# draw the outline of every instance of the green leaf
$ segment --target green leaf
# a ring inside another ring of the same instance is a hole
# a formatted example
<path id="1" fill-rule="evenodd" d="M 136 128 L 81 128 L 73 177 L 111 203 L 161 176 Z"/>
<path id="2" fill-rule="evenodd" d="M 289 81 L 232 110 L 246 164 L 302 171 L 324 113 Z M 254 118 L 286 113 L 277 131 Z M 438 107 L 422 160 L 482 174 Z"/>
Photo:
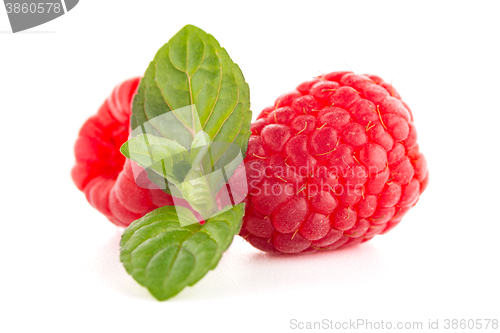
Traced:
<path id="1" fill-rule="evenodd" d="M 192 143 L 191 147 L 190 156 L 191 163 L 193 167 L 197 167 L 204 158 L 207 157 L 211 143 L 211 139 L 209 135 L 203 131 L 199 131 L 195 136 Z"/>
<path id="2" fill-rule="evenodd" d="M 225 49 L 221 47 L 214 37 L 194 26 L 188 25 L 183 28 L 160 49 L 146 71 L 133 102 L 131 124 L 133 129 L 142 125 L 163 114 L 173 111 L 172 120 L 156 123 L 149 133 L 174 140 L 187 149 L 193 144 L 197 134 L 203 130 L 213 142 L 227 143 L 228 149 L 231 143 L 240 147 L 244 157 L 250 135 L 250 126 L 251 116 L 248 86 L 239 67 L 230 58 Z M 211 168 L 224 160 L 227 149 L 220 148 L 211 152 L 212 156 L 206 168 Z M 180 112 L 174 111 L 185 107 L 191 108 L 191 112 Z M 200 127 L 195 119 L 199 119 Z M 153 181 L 158 178 L 150 177 Z"/>
<path id="3" fill-rule="evenodd" d="M 158 161 L 167 157 L 188 152 L 187 149 L 175 141 L 149 134 L 140 135 L 130 139 L 122 145 L 121 150 L 124 155 L 130 159 L 133 154 L 144 155 L 153 158 L 154 161 Z M 152 149 L 157 149 L 154 151 L 149 151 Z"/>
<path id="4" fill-rule="evenodd" d="M 158 173 L 165 176 L 172 175 L 172 170 L 177 162 L 189 157 L 189 153 L 188 150 L 178 143 L 172 140 L 161 137 L 159 137 L 149 134 L 134 137 L 124 143 L 120 149 L 123 155 L 135 161 L 141 166 L 147 168 L 151 168 Z"/>
<path id="5" fill-rule="evenodd" d="M 218 207 L 216 201 L 216 194 L 210 186 L 209 178 L 212 176 L 204 176 L 200 170 L 193 169 L 188 174 L 182 183 L 176 187 L 182 192 L 182 197 L 189 202 L 192 208 L 201 214 L 205 218 L 212 216 L 217 211 Z M 175 195 L 175 191 L 171 192 Z"/>
<path id="6" fill-rule="evenodd" d="M 120 242 L 121 250 L 120 258 L 126 270 L 139 283 L 148 289 L 157 300 L 165 300 L 174 296 L 187 286 L 192 286 L 198 281 L 210 270 L 215 268 L 224 252 L 230 245 L 234 236 L 239 232 L 244 212 L 244 203 L 211 218 L 203 226 L 197 223 L 185 226 L 181 226 L 177 212 L 188 218 L 195 218 L 189 210 L 183 207 L 164 206 L 133 222 L 125 231 Z"/>
<path id="7" fill-rule="evenodd" d="M 173 175 L 179 183 L 183 181 L 188 173 L 189 173 L 191 169 L 191 165 L 189 162 L 185 161 L 181 161 L 173 165 L 173 171 L 172 173 Z"/>
<path id="8" fill-rule="evenodd" d="M 209 135 L 205 132 L 203 131 L 199 131 L 195 136 L 191 145 L 191 148 L 192 150 L 199 147 L 209 146 L 211 143 L 211 139 Z"/>

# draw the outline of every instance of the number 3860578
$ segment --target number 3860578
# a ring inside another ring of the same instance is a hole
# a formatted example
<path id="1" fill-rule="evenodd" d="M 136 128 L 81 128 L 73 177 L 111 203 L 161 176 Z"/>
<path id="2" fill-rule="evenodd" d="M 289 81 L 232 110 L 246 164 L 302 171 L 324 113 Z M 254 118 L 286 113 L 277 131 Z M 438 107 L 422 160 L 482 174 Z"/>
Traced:
<path id="1" fill-rule="evenodd" d="M 19 13 L 27 14 L 28 13 L 34 14 L 35 13 L 50 13 L 52 12 L 57 14 L 61 12 L 62 8 L 60 3 L 37 3 L 39 4 L 31 3 L 7 3 L 5 4 L 8 14 L 14 13 L 18 14 Z"/>

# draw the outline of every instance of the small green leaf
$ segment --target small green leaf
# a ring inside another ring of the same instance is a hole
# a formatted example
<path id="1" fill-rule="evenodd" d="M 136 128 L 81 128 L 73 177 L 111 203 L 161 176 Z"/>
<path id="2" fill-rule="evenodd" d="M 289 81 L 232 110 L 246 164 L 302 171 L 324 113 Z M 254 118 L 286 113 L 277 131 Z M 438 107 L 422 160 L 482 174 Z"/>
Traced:
<path id="1" fill-rule="evenodd" d="M 198 281 L 210 270 L 215 268 L 224 252 L 230 245 L 234 236 L 239 232 L 244 211 L 244 203 L 209 219 L 204 225 L 196 224 L 181 226 L 177 212 L 188 218 L 195 218 L 189 210 L 183 207 L 165 206 L 158 209 L 133 222 L 125 231 L 120 242 L 121 250 L 120 258 L 126 270 L 139 283 L 148 289 L 153 296 L 159 300 L 165 300 L 174 296 L 187 286 L 192 286 Z"/>
<path id="2" fill-rule="evenodd" d="M 167 157 L 187 152 L 187 149 L 175 141 L 149 134 L 140 135 L 129 140 L 122 146 L 122 152 L 126 156 L 130 158 L 130 155 L 136 154 L 143 155 L 147 155 L 152 157 L 154 161 L 158 161 Z M 148 150 L 152 148 L 158 148 L 158 150 L 151 152 Z"/>
<path id="3" fill-rule="evenodd" d="M 172 172 L 173 175 L 179 183 L 183 181 L 191 169 L 191 164 L 187 161 L 181 161 L 174 164 Z"/>
<path id="4" fill-rule="evenodd" d="M 134 137 L 124 143 L 120 149 L 123 155 L 133 160 L 143 167 L 148 168 L 150 167 L 159 174 L 167 176 L 172 174 L 172 170 L 175 164 L 184 158 L 188 158 L 189 156 L 188 150 L 173 140 L 155 136 L 150 134 L 145 134 Z"/>
<path id="5" fill-rule="evenodd" d="M 204 176 L 200 170 L 192 169 L 186 176 L 183 182 L 176 187 L 182 192 L 182 197 L 189 202 L 192 208 L 201 214 L 204 218 L 208 218 L 214 214 L 217 210 L 216 196 L 212 189 L 208 180 L 211 176 Z M 173 195 L 177 194 L 173 191 L 172 190 Z"/>
<path id="6" fill-rule="evenodd" d="M 201 131 L 196 134 L 194 138 L 191 146 L 190 157 L 191 163 L 194 168 L 198 167 L 201 162 L 205 157 L 210 157 L 206 155 L 208 154 L 211 143 L 211 139 L 209 135 L 203 131 Z M 209 171 L 211 170 L 206 170 Z"/>
<path id="7" fill-rule="evenodd" d="M 210 137 L 207 133 L 203 131 L 199 131 L 195 136 L 191 145 L 191 149 L 195 149 L 196 148 L 205 146 L 209 146 L 211 142 L 211 138 Z"/>

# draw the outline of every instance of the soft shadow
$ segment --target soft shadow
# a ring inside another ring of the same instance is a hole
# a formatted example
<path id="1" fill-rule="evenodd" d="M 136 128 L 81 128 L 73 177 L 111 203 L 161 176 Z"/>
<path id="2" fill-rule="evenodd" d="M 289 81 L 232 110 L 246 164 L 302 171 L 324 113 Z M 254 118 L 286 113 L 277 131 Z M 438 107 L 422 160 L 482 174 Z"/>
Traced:
<path id="1" fill-rule="evenodd" d="M 274 255 L 264 253 L 252 247 L 240 237 L 236 237 L 231 246 L 224 255 L 215 270 L 211 271 L 194 286 L 186 288 L 167 302 L 202 301 L 208 301 L 220 298 L 228 298 L 236 295 L 241 296 L 259 293 L 266 294 L 283 291 L 287 292 L 307 289 L 314 293 L 322 293 L 326 290 L 366 287 L 371 285 L 375 285 L 384 278 L 383 260 L 382 255 L 373 244 L 367 243 L 342 250 L 318 252 L 310 254 L 298 255 Z M 117 229 L 116 233 L 111 237 L 96 251 L 91 264 L 91 271 L 101 283 L 110 289 L 121 294 L 138 299 L 156 302 L 146 289 L 138 284 L 125 270 L 119 259 L 119 243 L 123 229 Z"/>
<path id="2" fill-rule="evenodd" d="M 111 237 L 100 247 L 97 250 L 90 265 L 90 269 L 99 281 L 110 289 L 122 294 L 135 298 L 152 301 L 154 301 L 154 299 L 145 288 L 141 286 L 127 273 L 119 259 L 120 255 L 119 244 L 123 230 L 118 227 L 116 233 Z"/>
<path id="3" fill-rule="evenodd" d="M 240 295 L 261 293 L 265 294 L 283 291 L 285 292 L 306 289 L 320 294 L 325 290 L 366 287 L 370 285 L 375 285 L 384 278 L 383 260 L 382 255 L 373 244 L 367 243 L 343 250 L 318 252 L 304 255 L 273 255 L 264 253 L 252 248 L 247 243 L 243 244 L 241 238 L 236 238 L 232 246 L 224 255 L 216 270 L 210 272 L 196 285 L 181 292 L 175 299 L 179 301 L 210 299 Z"/>

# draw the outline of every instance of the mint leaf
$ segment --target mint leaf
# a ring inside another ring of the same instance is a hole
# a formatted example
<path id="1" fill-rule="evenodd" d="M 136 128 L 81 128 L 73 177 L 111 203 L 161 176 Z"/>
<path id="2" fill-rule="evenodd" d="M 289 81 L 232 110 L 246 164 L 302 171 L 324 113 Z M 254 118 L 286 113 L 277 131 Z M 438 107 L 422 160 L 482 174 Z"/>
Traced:
<path id="1" fill-rule="evenodd" d="M 182 227 L 179 222 L 178 212 L 187 218 L 195 219 L 191 212 L 183 207 L 164 206 L 133 222 L 125 231 L 120 242 L 121 250 L 120 258 L 126 270 L 139 283 L 148 289 L 153 296 L 160 301 L 165 300 L 174 296 L 187 286 L 192 286 L 198 281 L 210 270 L 215 268 L 224 252 L 230 245 L 234 236 L 239 232 L 244 212 L 244 204 L 240 204 L 220 214 L 209 219 L 204 225 L 192 224 Z"/>
<path id="2" fill-rule="evenodd" d="M 188 25 L 183 28 L 166 44 L 158 52 L 146 71 L 133 102 L 131 124 L 134 129 L 165 113 L 173 112 L 175 116 L 172 121 L 158 122 L 147 133 L 175 140 L 184 147 L 189 148 L 196 139 L 195 135 L 203 130 L 213 142 L 220 143 L 212 152 L 208 165 L 204 165 L 205 169 L 211 168 L 215 165 L 224 166 L 229 158 L 225 155 L 232 143 L 241 149 L 244 157 L 250 135 L 250 126 L 251 116 L 248 86 L 239 67 L 230 58 L 225 49 L 221 47 L 214 37 L 194 26 Z M 191 107 L 193 113 L 197 112 L 196 117 L 188 112 L 176 112 L 179 108 Z M 148 171 L 151 180 L 155 182 L 163 181 Z M 199 125 L 194 119 L 199 119 Z"/>
<path id="3" fill-rule="evenodd" d="M 187 153 L 189 151 L 178 143 L 176 141 L 148 134 L 144 135 L 140 135 L 131 139 L 124 143 L 120 149 L 122 153 L 128 158 L 139 159 L 143 156 L 147 156 L 155 162 L 159 161 L 166 158 L 170 158 L 173 156 L 178 156 L 183 153 Z M 134 158 L 137 153 L 138 157 Z M 144 164 L 151 164 L 150 162 Z"/>
<path id="4" fill-rule="evenodd" d="M 173 176 L 175 177 L 176 181 L 180 183 L 183 182 L 186 176 L 189 172 L 191 169 L 191 165 L 189 162 L 185 161 L 181 161 L 173 165 Z"/>
<path id="5" fill-rule="evenodd" d="M 199 131 L 194 137 L 191 145 L 191 149 L 194 149 L 200 147 L 209 146 L 211 142 L 211 138 L 210 137 L 207 133 L 203 131 Z"/>
<path id="6" fill-rule="evenodd" d="M 132 138 L 123 144 L 120 150 L 126 157 L 135 161 L 141 166 L 145 168 L 152 168 L 153 170 L 161 175 L 172 176 L 176 164 L 184 159 L 189 159 L 190 154 L 184 147 L 175 141 L 161 137 L 159 137 L 149 134 L 145 134 Z"/>
<path id="7" fill-rule="evenodd" d="M 206 157 L 210 147 L 211 143 L 211 139 L 209 135 L 203 131 L 199 131 L 195 136 L 191 145 L 190 157 L 191 163 L 194 167 L 198 166 L 201 161 Z M 209 157 L 205 160 L 210 163 Z"/>

